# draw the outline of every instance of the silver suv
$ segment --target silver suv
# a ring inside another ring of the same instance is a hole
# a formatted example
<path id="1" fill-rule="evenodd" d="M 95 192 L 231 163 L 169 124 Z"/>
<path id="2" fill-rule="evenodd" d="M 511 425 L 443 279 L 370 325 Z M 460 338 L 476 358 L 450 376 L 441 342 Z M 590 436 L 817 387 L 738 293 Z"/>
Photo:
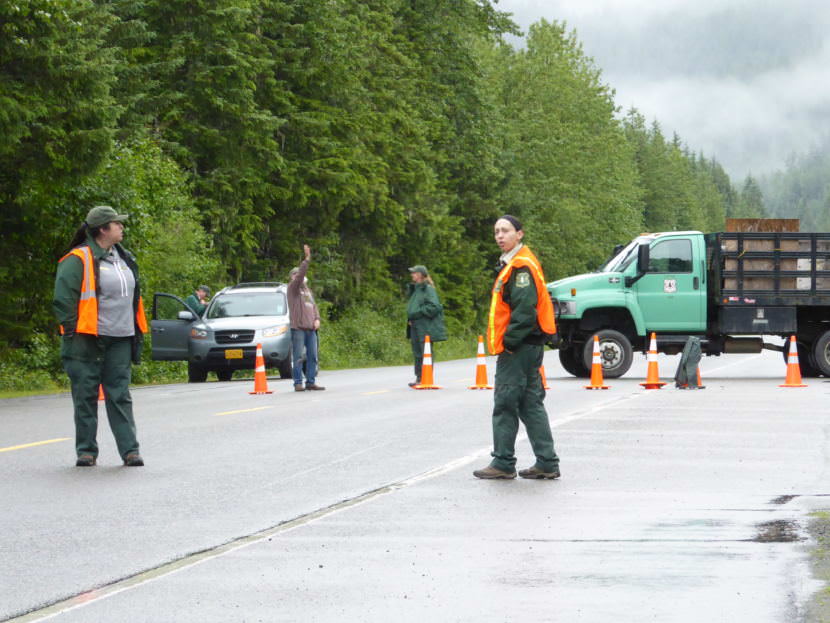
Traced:
<path id="1" fill-rule="evenodd" d="M 281 378 L 291 378 L 291 343 L 286 288 L 284 283 L 242 283 L 223 289 L 215 295 L 201 317 L 177 296 L 165 293 L 154 294 L 151 325 L 152 339 L 152 360 L 188 360 L 188 382 L 205 382 L 208 372 L 213 371 L 221 381 L 231 380 L 234 370 L 254 370 L 256 345 L 261 343 L 266 367 L 278 367 Z"/>

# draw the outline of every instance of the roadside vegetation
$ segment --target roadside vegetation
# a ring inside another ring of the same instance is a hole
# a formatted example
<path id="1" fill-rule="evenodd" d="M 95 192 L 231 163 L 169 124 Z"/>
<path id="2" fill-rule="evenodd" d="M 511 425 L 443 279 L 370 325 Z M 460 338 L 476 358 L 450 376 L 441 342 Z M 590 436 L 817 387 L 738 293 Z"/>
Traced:
<path id="1" fill-rule="evenodd" d="M 148 308 L 154 291 L 187 294 L 200 282 L 218 288 L 241 281 L 284 281 L 306 242 L 315 251 L 310 277 L 328 319 L 322 337 L 322 364 L 328 368 L 408 362 L 409 355 L 401 318 L 408 265 L 426 264 L 437 282 L 453 339 L 441 351 L 472 355 L 462 344 L 482 332 L 496 254 L 491 225 L 502 212 L 519 216 L 549 279 L 594 269 L 617 244 L 644 230 L 687 229 L 718 231 L 727 216 L 763 216 L 762 198 L 753 179 L 735 186 L 713 156 L 696 153 L 677 136 L 665 137 L 658 122 L 616 107 L 613 90 L 564 23 L 541 21 L 530 28 L 521 50 L 504 42 L 517 27 L 488 0 L 346 0 L 222 0 L 206 8 L 186 0 L 21 0 L 0 5 L 0 256 L 0 390 L 45 390 L 66 384 L 57 359 L 57 330 L 50 306 L 55 266 L 90 206 L 106 203 L 130 215 L 124 244 L 138 256 Z M 147 355 L 134 374 L 138 383 L 183 380 L 182 365 L 151 363 Z"/>

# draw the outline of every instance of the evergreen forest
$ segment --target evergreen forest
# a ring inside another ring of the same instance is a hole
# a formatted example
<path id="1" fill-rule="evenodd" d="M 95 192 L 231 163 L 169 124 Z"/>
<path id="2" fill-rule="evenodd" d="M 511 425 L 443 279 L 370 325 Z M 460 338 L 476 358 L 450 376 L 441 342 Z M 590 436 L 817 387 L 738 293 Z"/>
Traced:
<path id="1" fill-rule="evenodd" d="M 147 307 L 155 290 L 187 295 L 200 282 L 217 288 L 241 281 L 284 281 L 308 243 L 313 253 L 310 279 L 330 327 L 360 326 L 364 332 L 392 322 L 403 340 L 403 293 L 411 264 L 427 264 L 442 297 L 451 334 L 480 334 L 498 252 L 491 237 L 494 220 L 504 212 L 519 216 L 549 280 L 596 268 L 617 244 L 641 232 L 674 229 L 720 230 L 726 217 L 765 215 L 759 183 L 750 177 L 736 186 L 713 156 L 700 154 L 635 110 L 619 111 L 612 89 L 565 23 L 541 21 L 528 28 L 522 48 L 508 44 L 505 36 L 519 34 L 514 22 L 487 0 L 16 0 L 0 3 L 0 250 L 0 384 L 11 385 L 22 363 L 56 379 L 60 374 L 51 301 L 55 266 L 90 207 L 104 203 L 130 215 L 124 244 L 139 258 Z M 371 358 L 383 362 L 382 346 Z"/>

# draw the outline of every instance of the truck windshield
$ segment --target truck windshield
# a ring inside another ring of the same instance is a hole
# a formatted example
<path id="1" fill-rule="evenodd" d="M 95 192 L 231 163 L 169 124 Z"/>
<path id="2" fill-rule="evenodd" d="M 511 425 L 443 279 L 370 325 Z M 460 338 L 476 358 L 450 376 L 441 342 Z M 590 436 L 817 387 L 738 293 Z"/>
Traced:
<path id="1" fill-rule="evenodd" d="M 622 272 L 637 255 L 637 249 L 641 241 L 641 237 L 630 242 L 626 247 L 597 270 L 597 272 Z"/>

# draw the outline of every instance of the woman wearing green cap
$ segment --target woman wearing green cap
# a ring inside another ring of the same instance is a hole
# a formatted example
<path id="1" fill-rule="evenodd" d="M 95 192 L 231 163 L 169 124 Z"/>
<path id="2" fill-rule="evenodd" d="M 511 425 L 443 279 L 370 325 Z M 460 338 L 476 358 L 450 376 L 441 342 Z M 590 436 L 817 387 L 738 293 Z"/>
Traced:
<path id="1" fill-rule="evenodd" d="M 425 266 L 417 265 L 408 269 L 411 274 L 412 283 L 408 284 L 407 327 L 407 335 L 410 339 L 414 358 L 415 381 L 408 384 L 411 388 L 421 382 L 421 375 L 425 336 L 429 335 L 431 344 L 448 339 L 444 319 L 443 309 L 433 282 Z"/>
<path id="2" fill-rule="evenodd" d="M 69 246 L 69 252 L 59 261 L 56 276 L 53 306 L 62 334 L 61 359 L 71 383 L 76 435 L 77 467 L 90 467 L 96 465 L 98 453 L 97 437 L 99 385 L 103 387 L 107 416 L 121 457 L 125 466 L 140 466 L 144 464 L 139 450 L 129 389 L 132 362 L 138 360 L 147 326 L 140 294 L 138 270 L 135 258 L 119 244 L 123 237 L 125 214 L 119 214 L 110 206 L 98 206 L 91 209 Z"/>

